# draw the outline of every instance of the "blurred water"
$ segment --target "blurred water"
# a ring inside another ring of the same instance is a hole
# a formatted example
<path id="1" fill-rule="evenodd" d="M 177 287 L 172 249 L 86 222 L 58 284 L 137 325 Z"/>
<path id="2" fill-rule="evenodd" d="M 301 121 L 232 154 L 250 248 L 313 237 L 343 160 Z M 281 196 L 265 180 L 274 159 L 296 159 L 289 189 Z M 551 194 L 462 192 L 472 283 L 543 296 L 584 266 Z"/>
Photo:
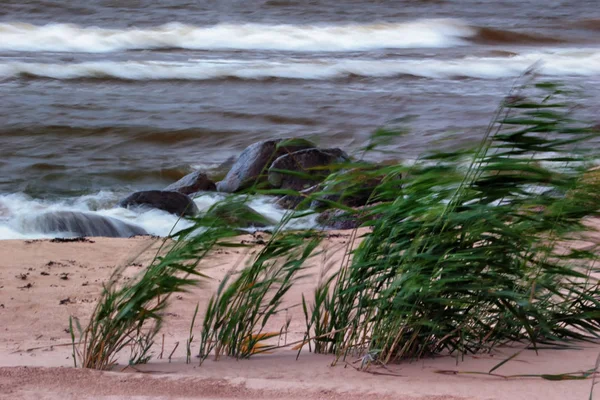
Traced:
<path id="1" fill-rule="evenodd" d="M 221 1 L 95 0 L 75 3 L 65 0 L 21 1 L 7 0 L 0 6 L 0 196 L 13 195 L 64 206 L 66 201 L 105 192 L 119 193 L 164 187 L 195 168 L 212 170 L 253 142 L 267 138 L 294 136 L 310 138 L 323 146 L 341 147 L 350 153 L 366 143 L 371 132 L 391 119 L 412 115 L 409 132 L 390 148 L 395 155 L 370 154 L 370 158 L 414 159 L 424 151 L 473 145 L 480 138 L 500 100 L 528 67 L 538 62 L 540 79 L 559 80 L 583 88 L 586 98 L 578 112 L 594 121 L 600 103 L 600 12 L 595 1 L 517 1 L 467 0 L 459 2 L 436 0 L 361 1 L 293 0 Z"/>

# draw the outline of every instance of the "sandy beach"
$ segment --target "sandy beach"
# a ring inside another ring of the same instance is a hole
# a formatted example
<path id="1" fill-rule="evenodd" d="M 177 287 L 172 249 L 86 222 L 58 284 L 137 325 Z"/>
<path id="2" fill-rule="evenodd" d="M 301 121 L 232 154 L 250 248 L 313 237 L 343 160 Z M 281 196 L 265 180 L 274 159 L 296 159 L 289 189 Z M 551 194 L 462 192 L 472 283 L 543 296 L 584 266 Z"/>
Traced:
<path id="1" fill-rule="evenodd" d="M 600 12 L 599 1 L 285 0 L 134 0 L 5 0 L 0 2 L 0 395 L 2 399 L 236 399 L 563 400 L 600 398 L 600 387 L 591 395 L 600 360 L 600 341 L 534 350 L 507 341 L 552 339 L 600 333 L 600 287 L 596 258 L 600 237 L 600 180 L 580 168 L 600 167 Z M 72 335 L 79 321 L 85 330 L 97 304 L 107 304 L 94 356 L 100 368 L 118 361 L 109 371 L 78 368 Z M 187 230 L 199 247 L 183 246 L 165 265 L 152 264 L 164 238 Z M 142 284 L 114 296 L 123 303 L 98 302 L 115 269 L 122 284 L 149 270 Z M 112 358 L 123 337 L 143 348 L 146 331 L 153 340 L 148 364 L 130 366 L 129 346 Z M 318 244 L 301 235 L 266 248 L 267 232 L 322 230 L 328 236 Z M 172 289 L 188 284 L 185 266 L 200 256 L 200 283 L 188 292 L 173 294 Z M 228 293 L 211 302 L 221 283 L 252 260 L 254 264 Z M 338 229 L 373 229 L 372 241 L 352 254 L 355 233 Z M 202 364 L 200 355 L 251 353 L 265 343 L 270 350 L 243 360 L 210 355 Z M 580 232 L 580 219 L 594 215 L 588 222 L 596 228 L 584 242 L 566 235 Z M 245 246 L 213 248 L 205 258 L 201 248 L 223 236 Z M 330 286 L 319 284 L 345 264 L 354 268 Z M 312 352 L 313 348 L 364 355 L 342 359 Z M 306 252 L 279 265 L 274 260 L 299 248 Z M 457 357 L 449 352 L 490 349 L 494 352 Z M 166 292 L 170 298 L 159 319 L 149 303 L 162 305 Z M 149 325 L 163 322 L 155 338 Z M 319 254 L 305 263 L 301 256 Z"/>
<path id="2" fill-rule="evenodd" d="M 460 374 L 439 374 L 439 370 L 485 372 L 521 348 L 504 348 L 494 353 L 466 357 L 458 362 L 452 356 L 390 366 L 385 369 L 374 365 L 368 372 L 357 371 L 355 359 L 332 366 L 332 356 L 311 354 L 305 348 L 296 361 L 297 352 L 287 348 L 241 361 L 229 359 L 207 360 L 201 367 L 195 357 L 189 365 L 185 361 L 185 344 L 195 306 L 199 302 L 201 312 L 227 270 L 244 264 L 244 259 L 259 248 L 259 243 L 247 250 L 218 249 L 203 265 L 203 271 L 211 278 L 192 291 L 173 298 L 163 327 L 164 345 L 156 346 L 151 363 L 133 369 L 122 364 L 109 373 L 74 368 L 69 330 L 69 315 L 78 316 L 84 324 L 95 304 L 104 283 L 116 266 L 127 264 L 126 276 L 137 274 L 151 259 L 161 240 L 156 238 L 141 237 L 128 239 L 89 238 L 79 242 L 0 240 L 0 398 L 147 399 L 153 398 L 254 399 L 437 399 L 498 399 L 588 399 L 592 380 L 552 381 L 535 378 L 506 379 L 492 376 Z M 504 375 L 578 372 L 592 369 L 600 352 L 600 345 L 582 344 L 580 349 L 562 350 L 525 351 L 494 372 Z M 312 293 L 324 263 L 316 259 L 307 278 L 293 288 L 286 301 L 286 309 L 272 319 L 273 328 L 279 329 L 289 317 L 292 321 L 286 335 L 280 341 L 294 342 L 304 337 L 304 318 L 298 303 L 303 293 Z M 331 260 L 335 260 L 335 250 L 345 246 L 350 238 L 349 231 L 330 234 L 325 243 Z M 201 314 L 193 329 L 199 337 Z M 256 241 L 256 237 L 244 236 L 239 241 Z M 192 345 L 192 355 L 198 349 Z"/>

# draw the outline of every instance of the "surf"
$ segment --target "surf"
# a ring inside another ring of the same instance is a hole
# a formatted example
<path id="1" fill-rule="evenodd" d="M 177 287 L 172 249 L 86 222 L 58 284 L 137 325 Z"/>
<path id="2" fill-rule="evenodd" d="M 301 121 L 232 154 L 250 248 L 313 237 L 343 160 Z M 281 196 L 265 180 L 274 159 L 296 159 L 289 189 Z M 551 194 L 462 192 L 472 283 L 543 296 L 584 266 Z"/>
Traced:
<path id="1" fill-rule="evenodd" d="M 199 50 L 268 50 L 306 52 L 322 51 L 326 52 L 357 51 L 390 48 L 438 48 L 466 45 L 465 39 L 475 35 L 477 31 L 459 19 L 424 19 L 414 21 L 395 23 L 341 24 L 264 24 L 250 23 L 198 26 L 179 23 L 171 23 L 150 28 L 115 29 L 69 24 L 52 23 L 45 25 L 35 25 L 18 22 L 0 23 L 0 51 L 102 53 L 133 50 L 174 49 Z"/>
<path id="2" fill-rule="evenodd" d="M 540 75 L 552 77 L 575 76 L 596 76 L 600 74 L 600 49 L 570 49 L 530 52 L 508 56 L 486 57 L 469 56 L 451 59 L 431 59 L 403 58 L 379 60 L 369 59 L 350 59 L 338 58 L 263 60 L 252 61 L 244 60 L 206 60 L 198 59 L 185 62 L 151 61 L 107 61 L 72 63 L 46 63 L 8 62 L 0 63 L 0 79 L 13 79 L 17 78 L 69 80 L 82 79 L 122 80 L 129 81 L 182 80 L 194 81 L 232 79 L 251 80 L 281 79 L 302 80 L 327 80 L 352 77 L 367 78 L 393 78 L 405 76 L 435 79 L 471 78 L 476 79 L 497 79 L 517 77 L 535 64 Z"/>
<path id="3" fill-rule="evenodd" d="M 22 193 L 0 194 L 0 240 L 15 239 L 36 239 L 79 236 L 82 231 L 92 232 L 100 236 L 113 236 L 145 233 L 165 237 L 173 232 L 190 227 L 192 223 L 177 216 L 158 209 L 134 208 L 117 207 L 118 200 L 125 194 L 112 191 L 102 191 L 94 194 L 53 200 L 34 198 Z M 248 202 L 248 206 L 258 213 L 272 221 L 281 221 L 288 211 L 277 206 L 274 198 L 263 196 L 255 196 Z M 222 193 L 208 192 L 194 198 L 194 202 L 201 212 L 206 210 L 225 197 Z M 307 229 L 316 226 L 316 214 L 301 218 L 293 219 L 287 229 Z M 248 227 L 249 232 L 256 230 Z"/>

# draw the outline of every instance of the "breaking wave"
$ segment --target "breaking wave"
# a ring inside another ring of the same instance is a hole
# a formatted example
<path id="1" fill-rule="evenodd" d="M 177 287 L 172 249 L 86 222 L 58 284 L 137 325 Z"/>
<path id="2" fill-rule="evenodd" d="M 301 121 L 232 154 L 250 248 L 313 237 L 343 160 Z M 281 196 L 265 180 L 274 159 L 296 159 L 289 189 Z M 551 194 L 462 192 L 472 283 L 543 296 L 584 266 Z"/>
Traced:
<path id="1" fill-rule="evenodd" d="M 70 24 L 50 24 L 39 26 L 17 22 L 0 24 L 0 51 L 63 52 L 101 53 L 130 50 L 175 49 L 202 50 L 228 49 L 245 50 L 315 51 L 355 51 L 388 48 L 420 48 L 449 47 L 465 44 L 464 39 L 475 36 L 478 30 L 457 19 L 435 19 L 398 23 L 386 23 L 331 25 L 311 25 L 221 24 L 210 26 L 197 26 L 173 23 L 150 28 L 111 29 L 95 27 L 86 27 Z"/>
<path id="2" fill-rule="evenodd" d="M 175 225 L 175 231 L 189 227 L 191 223 L 166 212 L 154 209 L 127 209 L 115 206 L 123 194 L 107 191 L 103 191 L 96 194 L 55 200 L 44 200 L 32 198 L 22 193 L 6 194 L 0 194 L 0 240 L 13 239 L 34 239 L 73 236 L 72 233 L 60 230 L 49 232 L 42 223 L 37 222 L 36 218 L 51 216 L 76 216 L 82 213 L 92 219 L 104 218 L 114 222 L 140 228 L 153 235 L 168 236 Z M 248 206 L 267 218 L 278 222 L 283 218 L 287 211 L 276 206 L 272 198 L 258 196 L 248 201 Z M 201 211 L 207 209 L 218 201 L 223 199 L 225 195 L 218 193 L 207 193 L 193 199 Z M 316 223 L 315 214 L 311 216 L 295 219 L 287 226 L 291 229 L 305 229 L 314 227 Z"/>
<path id="3" fill-rule="evenodd" d="M 368 78 L 388 78 L 402 76 L 411 76 L 436 79 L 454 78 L 498 79 L 518 76 L 533 65 L 538 63 L 538 73 L 547 76 L 592 76 L 600 74 L 600 49 L 570 49 L 544 52 L 534 52 L 505 57 L 468 57 L 452 59 L 398 59 L 390 60 L 318 59 L 273 61 L 263 60 L 258 61 L 238 60 L 191 60 L 186 62 L 138 61 L 117 62 L 111 61 L 73 63 L 62 64 L 14 62 L 0 63 L 0 79 L 9 79 L 22 77 L 64 80 L 75 79 L 109 79 L 139 81 L 154 80 L 211 80 L 232 78 L 245 80 L 280 79 L 326 80 L 354 76 Z"/>

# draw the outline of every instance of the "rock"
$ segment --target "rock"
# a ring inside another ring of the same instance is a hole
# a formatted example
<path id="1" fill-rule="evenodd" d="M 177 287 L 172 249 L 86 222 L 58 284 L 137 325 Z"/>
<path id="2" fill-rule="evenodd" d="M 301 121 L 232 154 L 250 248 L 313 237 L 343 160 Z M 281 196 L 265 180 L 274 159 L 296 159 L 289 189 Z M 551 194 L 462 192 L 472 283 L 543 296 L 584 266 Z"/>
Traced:
<path id="1" fill-rule="evenodd" d="M 252 186 L 253 184 L 265 181 L 265 177 L 260 175 L 266 174 L 266 170 L 273 161 L 282 155 L 295 152 L 299 150 L 314 148 L 315 144 L 303 139 L 290 139 L 280 140 L 267 140 L 252 144 L 243 151 L 228 173 L 222 181 L 217 183 L 217 190 L 220 192 L 232 193 L 237 192 Z"/>
<path id="2" fill-rule="evenodd" d="M 216 186 L 214 182 L 208 178 L 206 174 L 200 171 L 196 171 L 185 176 L 176 182 L 170 185 L 163 190 L 168 191 L 175 191 L 187 195 L 195 193 L 201 191 L 216 191 Z"/>
<path id="3" fill-rule="evenodd" d="M 371 213 L 361 214 L 363 213 L 352 213 L 341 210 L 330 209 L 323 212 L 317 217 L 317 223 L 326 228 L 330 229 L 341 230 L 356 229 L 358 228 L 367 222 L 377 220 L 375 219 L 381 218 L 381 215 L 375 215 Z"/>
<path id="4" fill-rule="evenodd" d="M 298 193 L 301 195 L 286 195 L 278 199 L 276 203 L 279 207 L 290 210 L 293 209 L 298 209 L 299 205 L 307 198 L 305 197 L 313 193 L 319 189 L 319 185 L 315 185 Z M 309 204 L 302 208 L 308 208 Z"/>
<path id="5" fill-rule="evenodd" d="M 189 196 L 175 191 L 169 191 L 151 190 L 149 191 L 142 191 L 136 192 L 124 199 L 119 204 L 119 206 L 127 208 L 131 207 L 142 206 L 159 209 L 180 216 L 195 216 L 198 212 L 198 208 Z"/>
<path id="6" fill-rule="evenodd" d="M 261 228 L 276 225 L 277 222 L 269 218 L 264 216 L 242 202 L 240 201 L 233 201 L 231 202 L 225 202 L 218 204 L 210 210 L 212 214 L 224 221 L 232 227 L 241 228 L 250 228 L 248 227 Z"/>
<path id="7" fill-rule="evenodd" d="M 391 200 L 381 198 L 381 193 L 377 192 L 377 197 L 373 197 L 374 192 L 382 183 L 385 176 L 381 171 L 382 166 L 373 165 L 371 166 L 363 166 L 340 172 L 324 183 L 322 191 L 330 194 L 325 194 L 320 198 L 339 203 L 349 207 L 360 207 L 365 205 L 370 201 Z M 395 198 L 401 193 L 402 187 L 401 176 L 388 182 L 395 186 L 387 186 L 382 190 Z M 316 209 L 327 207 L 327 203 L 316 200 L 311 203 L 311 208 Z"/>
<path id="8" fill-rule="evenodd" d="M 137 235 L 147 235 L 148 233 L 141 227 L 121 221 L 117 219 L 90 213 L 62 211 L 44 213 L 25 223 L 27 229 L 35 232 L 50 233 L 67 233 L 72 235 L 81 237 L 86 236 L 115 237 L 126 238 Z"/>
<path id="9" fill-rule="evenodd" d="M 317 223 L 323 226 L 330 229 L 343 230 L 354 229 L 359 228 L 362 223 L 359 218 L 358 215 L 349 213 L 341 210 L 328 210 L 321 213 L 317 218 Z"/>
<path id="10" fill-rule="evenodd" d="M 274 161 L 269 169 L 268 178 L 270 185 L 276 188 L 289 189 L 300 191 L 313 186 L 323 181 L 332 171 L 329 167 L 335 164 L 344 162 L 350 160 L 346 153 L 339 149 L 318 149 L 314 148 L 299 151 L 281 156 Z M 293 173 L 280 172 L 282 171 L 289 171 Z"/>

